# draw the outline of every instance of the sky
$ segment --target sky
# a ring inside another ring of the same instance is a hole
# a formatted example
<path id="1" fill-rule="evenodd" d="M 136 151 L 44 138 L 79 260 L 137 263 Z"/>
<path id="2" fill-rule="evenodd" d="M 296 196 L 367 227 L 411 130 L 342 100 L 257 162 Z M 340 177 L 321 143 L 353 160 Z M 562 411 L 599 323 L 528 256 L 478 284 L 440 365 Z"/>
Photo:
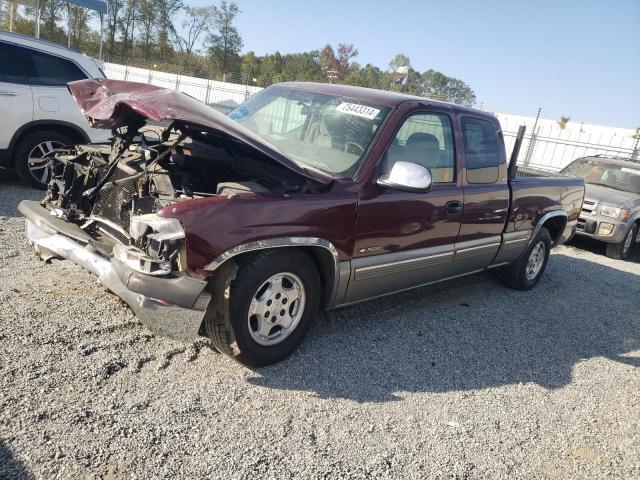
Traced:
<path id="1" fill-rule="evenodd" d="M 253 50 L 258 55 L 275 52 L 290 53 L 320 49 L 326 44 L 353 43 L 359 51 L 356 61 L 363 65 L 371 63 L 385 70 L 396 53 L 403 53 L 410 57 L 413 69 L 423 71 L 431 68 L 461 79 L 471 86 L 484 110 L 531 116 L 541 107 L 543 117 L 554 119 L 569 115 L 571 121 L 627 128 L 640 128 L 640 0 L 591 0 L 483 1 L 329 0 L 309 2 L 302 0 L 235 0 L 241 10 L 236 25 L 244 41 L 244 52 Z M 185 0 L 186 5 L 208 5 L 210 0 Z"/>

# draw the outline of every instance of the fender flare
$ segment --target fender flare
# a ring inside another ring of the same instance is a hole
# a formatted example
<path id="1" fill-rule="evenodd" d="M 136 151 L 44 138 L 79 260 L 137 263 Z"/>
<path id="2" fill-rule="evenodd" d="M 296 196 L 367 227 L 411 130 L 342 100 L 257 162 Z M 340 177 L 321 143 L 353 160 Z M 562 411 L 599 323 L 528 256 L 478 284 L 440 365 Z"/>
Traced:
<path id="1" fill-rule="evenodd" d="M 332 306 L 335 302 L 340 285 L 340 262 L 338 252 L 334 245 L 329 241 L 325 239 L 316 237 L 282 237 L 276 238 L 259 240 L 247 242 L 236 246 L 222 253 L 204 267 L 205 271 L 212 273 L 219 269 L 225 262 L 241 254 L 263 250 L 277 248 L 288 248 L 303 247 L 320 248 L 330 253 L 333 260 L 333 275 L 331 289 L 328 298 L 327 305 Z"/>
<path id="2" fill-rule="evenodd" d="M 560 233 L 560 238 L 562 237 L 562 233 L 566 227 L 568 223 L 568 214 L 562 208 L 557 210 L 549 211 L 540 217 L 535 226 L 529 241 L 529 244 L 531 244 L 538 233 L 547 221 L 553 218 L 560 217 L 564 217 L 564 224 L 562 229 Z"/>

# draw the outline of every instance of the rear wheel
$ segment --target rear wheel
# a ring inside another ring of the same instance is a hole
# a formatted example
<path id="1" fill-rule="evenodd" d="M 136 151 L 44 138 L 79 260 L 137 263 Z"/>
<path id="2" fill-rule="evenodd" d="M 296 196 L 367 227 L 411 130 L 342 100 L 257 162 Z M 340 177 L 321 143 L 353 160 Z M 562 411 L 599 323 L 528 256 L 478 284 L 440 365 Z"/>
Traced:
<path id="1" fill-rule="evenodd" d="M 40 131 L 26 136 L 18 144 L 15 151 L 15 168 L 18 175 L 24 182 L 34 187 L 41 189 L 46 188 L 50 178 L 49 155 L 53 150 L 62 148 L 66 146 L 74 143 L 70 138 L 58 133 L 54 131 Z"/>
<path id="2" fill-rule="evenodd" d="M 549 231 L 543 227 L 536 235 L 522 256 L 515 262 L 507 267 L 504 272 L 503 278 L 505 283 L 510 287 L 519 290 L 528 290 L 532 288 L 537 284 L 545 270 L 550 255 L 551 245 L 551 237 Z"/>
<path id="3" fill-rule="evenodd" d="M 629 255 L 633 246 L 637 234 L 638 228 L 638 224 L 633 224 L 622 241 L 622 242 L 615 244 L 607 244 L 606 251 L 606 255 L 611 258 L 621 260 L 625 260 Z"/>
<path id="4" fill-rule="evenodd" d="M 304 339 L 318 311 L 320 295 L 320 284 L 318 272 L 312 260 L 304 252 L 274 250 L 253 255 L 243 261 L 231 286 L 228 325 L 224 320 L 224 316 L 209 311 L 204 319 L 207 331 L 216 349 L 251 367 L 264 366 L 281 360 L 294 351 Z"/>

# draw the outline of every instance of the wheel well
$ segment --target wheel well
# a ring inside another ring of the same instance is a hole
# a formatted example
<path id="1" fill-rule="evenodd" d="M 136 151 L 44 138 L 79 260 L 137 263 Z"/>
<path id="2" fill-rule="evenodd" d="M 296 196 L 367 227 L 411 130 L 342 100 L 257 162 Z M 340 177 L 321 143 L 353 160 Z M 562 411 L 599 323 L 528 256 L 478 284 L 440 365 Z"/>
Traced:
<path id="1" fill-rule="evenodd" d="M 552 240 L 554 244 L 558 242 L 561 238 L 567 223 L 567 218 L 563 216 L 556 216 L 551 218 L 550 218 L 541 225 L 550 232 Z"/>
<path id="2" fill-rule="evenodd" d="M 38 123 L 29 126 L 18 132 L 11 141 L 10 151 L 12 156 L 17 145 L 25 138 L 30 135 L 40 131 L 52 131 L 68 137 L 74 142 L 79 143 L 83 143 L 88 141 L 88 137 L 84 132 L 77 128 L 63 123 Z"/>
<path id="3" fill-rule="evenodd" d="M 276 251 L 286 249 L 296 249 L 303 252 L 311 258 L 319 272 L 322 288 L 320 305 L 322 310 L 326 308 L 331 299 L 332 293 L 336 285 L 336 278 L 335 263 L 333 255 L 330 251 L 323 247 L 311 246 L 294 246 L 290 247 L 285 247 L 271 248 L 246 252 L 235 256 L 231 258 L 239 265 L 253 255 L 267 251 Z"/>

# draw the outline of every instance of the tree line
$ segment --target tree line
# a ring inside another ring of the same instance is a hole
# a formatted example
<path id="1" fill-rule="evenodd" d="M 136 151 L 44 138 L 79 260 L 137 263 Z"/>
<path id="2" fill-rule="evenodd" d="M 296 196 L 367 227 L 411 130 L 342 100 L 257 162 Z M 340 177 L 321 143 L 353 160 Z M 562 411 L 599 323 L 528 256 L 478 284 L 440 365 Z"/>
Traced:
<path id="1" fill-rule="evenodd" d="M 109 13 L 104 16 L 103 58 L 107 61 L 185 75 L 237 82 L 260 86 L 291 80 L 341 83 L 402 92 L 473 106 L 477 100 L 473 90 L 463 81 L 432 69 L 420 72 L 413 69 L 409 58 L 402 54 L 396 55 L 385 69 L 371 64 L 363 65 L 357 62 L 358 51 L 353 44 L 338 43 L 335 49 L 330 43 L 319 49 L 307 52 L 283 54 L 279 52 L 259 56 L 251 51 L 242 53 L 244 45 L 241 35 L 233 22 L 241 12 L 236 2 L 223 0 L 216 5 L 194 7 L 184 4 L 182 0 L 107 0 Z M 41 37 L 63 44 L 67 42 L 67 24 L 70 17 L 72 47 L 91 56 L 98 56 L 99 34 L 95 27 L 95 12 L 73 5 L 68 19 L 65 0 L 43 0 L 40 7 Z M 35 12 L 33 8 L 17 9 L 13 3 L 5 11 L 2 28 L 8 30 L 10 21 L 13 31 L 33 35 L 35 28 Z"/>

